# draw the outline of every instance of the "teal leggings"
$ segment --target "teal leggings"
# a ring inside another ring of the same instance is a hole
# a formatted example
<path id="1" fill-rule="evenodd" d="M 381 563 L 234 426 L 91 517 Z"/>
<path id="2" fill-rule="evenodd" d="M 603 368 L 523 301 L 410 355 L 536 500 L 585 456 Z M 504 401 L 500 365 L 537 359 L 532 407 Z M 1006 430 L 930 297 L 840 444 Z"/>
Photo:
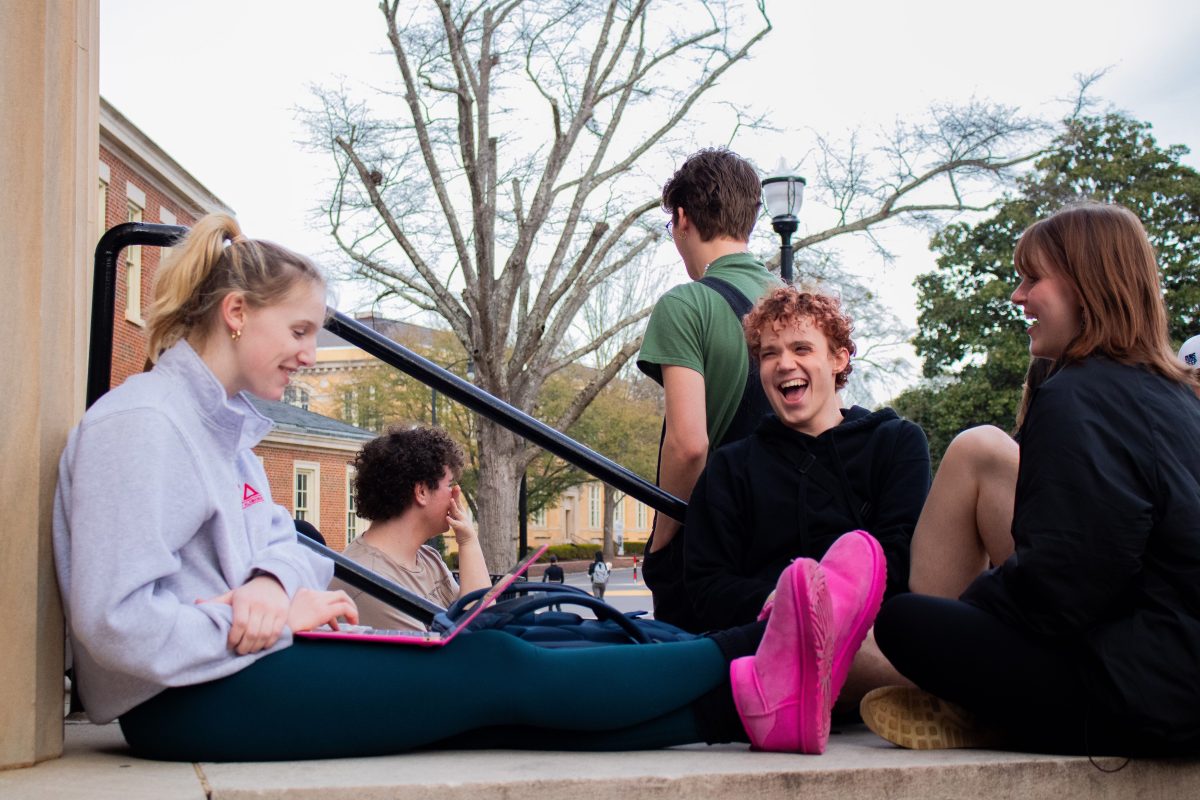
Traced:
<path id="1" fill-rule="evenodd" d="M 150 758 L 184 761 L 257 761 L 367 756 L 397 753 L 450 740 L 445 746 L 488 746 L 502 741 L 507 748 L 617 750 L 654 748 L 703 741 L 691 704 L 724 684 L 728 692 L 728 661 L 712 639 L 648 645 L 619 645 L 578 649 L 543 649 L 498 631 L 482 631 L 459 637 L 445 648 L 431 649 L 359 642 L 297 639 L 293 646 L 264 658 L 231 676 L 204 684 L 167 690 L 123 715 L 119 721 L 126 740 L 137 754 Z M 497 731 L 523 731 L 519 742 Z"/>

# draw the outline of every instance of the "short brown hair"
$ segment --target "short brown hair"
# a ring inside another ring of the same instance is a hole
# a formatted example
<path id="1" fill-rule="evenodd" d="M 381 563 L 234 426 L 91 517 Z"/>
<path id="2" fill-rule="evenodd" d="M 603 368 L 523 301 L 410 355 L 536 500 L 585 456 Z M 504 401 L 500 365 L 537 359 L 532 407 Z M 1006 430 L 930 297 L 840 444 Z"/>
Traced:
<path id="1" fill-rule="evenodd" d="M 744 159 L 726 148 L 708 148 L 691 155 L 663 186 L 662 207 L 677 221 L 677 210 L 682 208 L 699 233 L 701 240 L 707 242 L 719 236 L 748 242 L 761 206 L 761 181 L 754 167 Z"/>
<path id="2" fill-rule="evenodd" d="M 842 312 L 840 302 L 836 297 L 799 290 L 795 285 L 775 289 L 760 299 L 744 319 L 743 326 L 746 340 L 752 357 L 757 360 L 761 350 L 762 331 L 768 326 L 781 327 L 796 323 L 803 319 L 811 319 L 813 323 L 827 338 L 832 353 L 844 348 L 851 357 L 856 354 L 856 346 L 851 337 L 853 326 L 851 318 Z M 852 363 L 848 359 L 846 367 L 835 376 L 835 388 L 839 390 L 844 388 L 853 369 Z"/>
<path id="3" fill-rule="evenodd" d="M 1170 343 L 1166 313 L 1155 254 L 1139 218 L 1123 206 L 1086 202 L 1068 206 L 1028 227 L 1022 234 L 1014 251 L 1014 263 L 1020 274 L 1036 277 L 1046 264 L 1067 279 L 1081 300 L 1081 331 L 1068 345 L 1061 359 L 1065 362 L 1083 359 L 1098 351 L 1126 365 L 1143 365 L 1163 376 L 1195 388 L 1196 376 L 1179 361 Z"/>
<path id="4" fill-rule="evenodd" d="M 394 428 L 364 445 L 355 460 L 354 496 L 357 516 L 380 523 L 400 516 L 414 501 L 414 491 L 419 482 L 435 490 L 448 467 L 456 480 L 460 476 L 465 463 L 462 449 L 443 429 L 432 427 Z"/>

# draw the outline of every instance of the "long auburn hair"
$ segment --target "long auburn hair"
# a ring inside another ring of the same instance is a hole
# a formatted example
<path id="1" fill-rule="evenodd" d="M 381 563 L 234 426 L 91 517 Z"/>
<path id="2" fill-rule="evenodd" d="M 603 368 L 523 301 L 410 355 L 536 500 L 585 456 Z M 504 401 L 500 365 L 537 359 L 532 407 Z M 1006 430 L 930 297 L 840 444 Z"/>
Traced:
<path id="1" fill-rule="evenodd" d="M 1081 304 L 1081 330 L 1066 348 L 1056 368 L 1099 352 L 1122 364 L 1143 366 L 1162 376 L 1200 391 L 1200 381 L 1176 356 L 1169 339 L 1166 308 L 1163 301 L 1156 257 L 1141 221 L 1129 210 L 1118 205 L 1086 202 L 1070 205 L 1028 227 L 1020 236 L 1014 254 L 1015 267 L 1023 275 L 1038 277 L 1045 264 L 1067 278 L 1075 289 Z"/>

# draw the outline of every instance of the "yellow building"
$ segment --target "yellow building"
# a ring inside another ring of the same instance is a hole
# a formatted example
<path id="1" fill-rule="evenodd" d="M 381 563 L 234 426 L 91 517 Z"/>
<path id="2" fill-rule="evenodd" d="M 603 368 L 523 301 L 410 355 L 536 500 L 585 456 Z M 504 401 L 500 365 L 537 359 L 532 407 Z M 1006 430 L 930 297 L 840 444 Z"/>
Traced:
<path id="1" fill-rule="evenodd" d="M 593 481 L 573 487 L 560 495 L 551 506 L 531 514 L 527 522 L 530 545 L 572 543 L 603 544 L 604 483 Z M 649 537 L 654 511 L 633 497 L 622 496 L 617 502 L 614 514 L 614 537 L 621 533 L 625 543 L 636 542 L 644 543 Z"/>

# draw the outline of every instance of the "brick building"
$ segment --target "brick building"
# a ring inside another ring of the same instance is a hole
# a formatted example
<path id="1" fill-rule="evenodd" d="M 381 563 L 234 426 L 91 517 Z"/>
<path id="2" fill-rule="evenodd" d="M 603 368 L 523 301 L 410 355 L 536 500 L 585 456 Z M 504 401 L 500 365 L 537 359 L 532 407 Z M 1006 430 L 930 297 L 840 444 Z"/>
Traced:
<path id="1" fill-rule="evenodd" d="M 363 527 L 353 512 L 349 489 L 353 456 L 372 433 L 299 408 L 255 399 L 255 406 L 275 423 L 273 430 L 255 450 L 264 463 L 274 500 L 318 527 L 331 547 L 341 550 Z M 102 97 L 100 103 L 98 213 L 101 231 L 129 221 L 190 226 L 205 214 L 234 212 Z M 147 356 L 146 311 L 153 296 L 153 283 L 159 264 L 169 251 L 154 247 L 127 247 L 119 259 L 115 299 L 112 386 L 143 370 Z"/>
<path id="2" fill-rule="evenodd" d="M 199 182 L 102 97 L 100 103 L 99 159 L 99 203 L 100 233 L 118 224 L 130 221 L 190 226 L 207 213 L 234 213 L 231 209 Z M 121 254 L 116 287 L 112 373 L 114 387 L 130 375 L 142 371 L 146 360 L 145 312 L 152 298 L 153 278 L 164 252 L 154 247 L 129 247 Z"/>
<path id="3" fill-rule="evenodd" d="M 266 471 L 274 500 L 290 509 L 296 518 L 309 521 L 319 529 L 330 547 L 339 551 L 365 529 L 367 523 L 355 514 L 352 493 L 353 469 L 351 462 L 363 444 L 373 438 L 374 434 L 334 419 L 283 403 L 251 398 L 256 408 L 275 423 L 272 432 L 256 450 Z"/>

